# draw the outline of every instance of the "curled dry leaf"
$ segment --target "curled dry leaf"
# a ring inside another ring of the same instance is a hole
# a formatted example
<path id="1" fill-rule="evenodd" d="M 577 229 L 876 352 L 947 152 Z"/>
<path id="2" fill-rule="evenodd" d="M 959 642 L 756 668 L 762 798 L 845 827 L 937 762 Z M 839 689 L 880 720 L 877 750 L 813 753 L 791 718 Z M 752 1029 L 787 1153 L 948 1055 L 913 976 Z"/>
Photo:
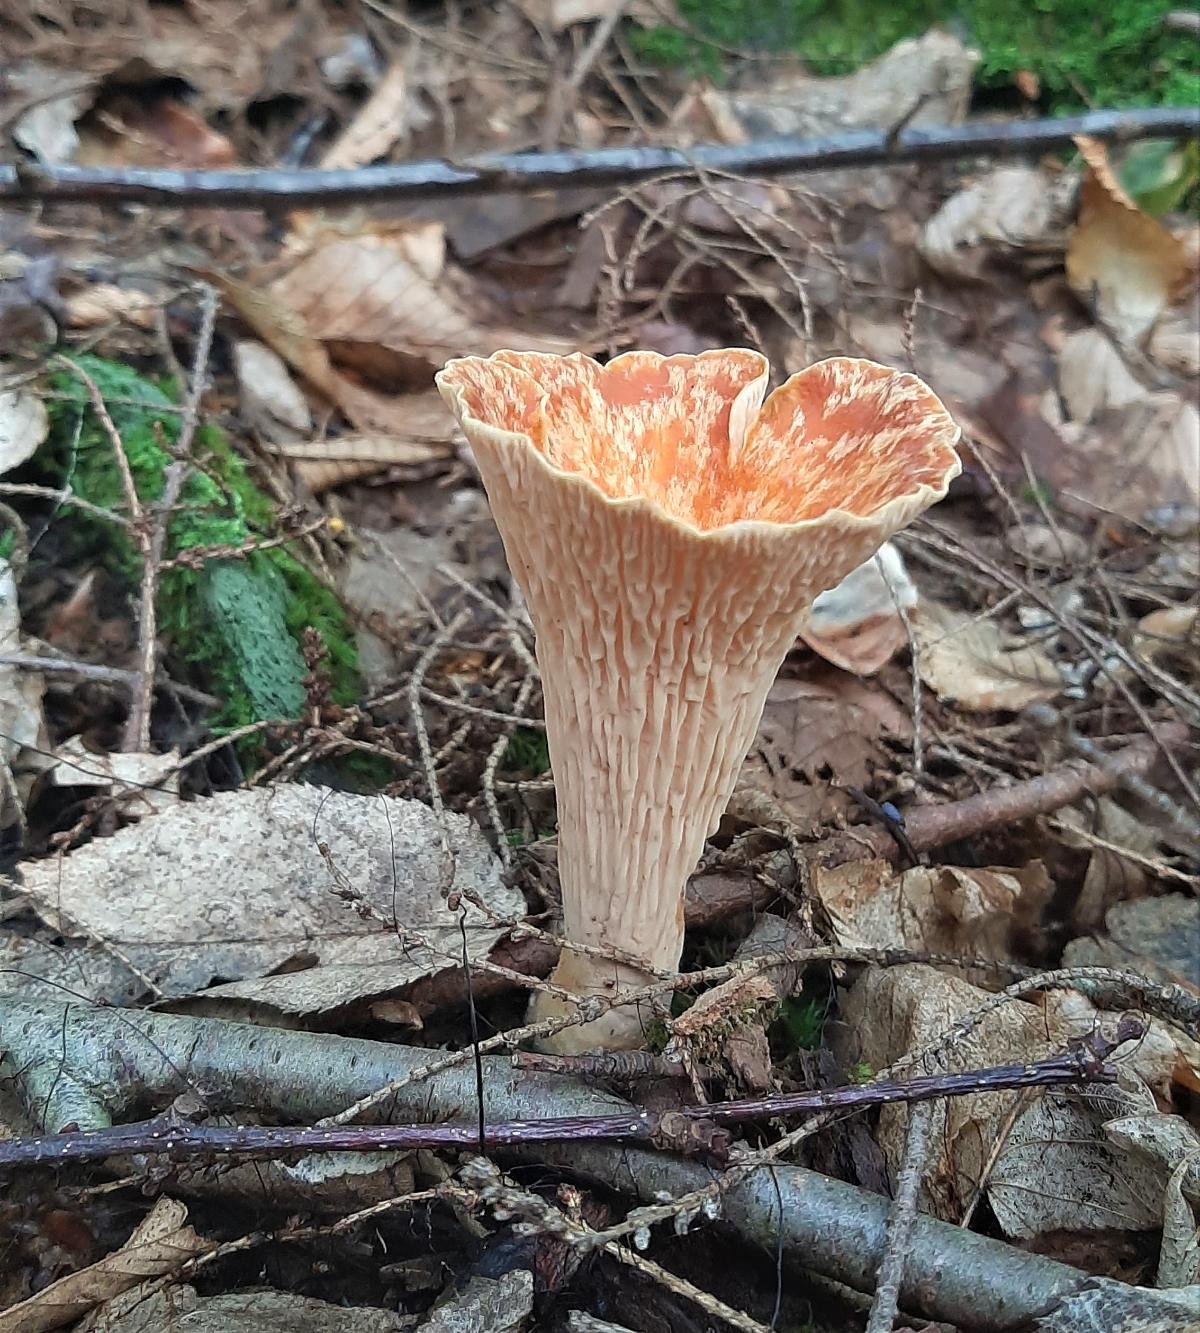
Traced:
<path id="1" fill-rule="evenodd" d="M 885 543 L 874 557 L 852 571 L 834 588 L 816 597 L 801 636 L 806 644 L 823 658 L 846 671 L 865 676 L 878 672 L 907 642 L 908 634 L 904 614 L 918 604 L 918 593 L 905 568 L 902 556 L 893 543 Z"/>
<path id="2" fill-rule="evenodd" d="M 1081 188 L 1078 217 L 1068 245 L 1066 266 L 1069 285 L 1120 343 L 1139 343 L 1167 307 L 1180 295 L 1194 276 L 1194 262 L 1185 243 L 1161 222 L 1142 211 L 1120 186 L 1109 162 L 1106 148 L 1098 141 L 1080 136 L 1075 141 L 1088 166 Z"/>
<path id="3" fill-rule="evenodd" d="M 46 1333 L 78 1320 L 92 1308 L 140 1284 L 143 1280 L 176 1271 L 183 1263 L 212 1248 L 187 1222 L 187 1208 L 176 1200 L 162 1196 L 120 1249 L 91 1265 L 54 1282 L 17 1305 L 0 1312 L 0 1333 Z"/>
<path id="4" fill-rule="evenodd" d="M 1063 678 L 1057 666 L 1036 647 L 1016 644 L 992 619 L 970 617 L 946 607 L 925 600 L 909 617 L 918 649 L 918 666 L 921 679 L 942 699 L 969 711 L 1019 710 L 1029 704 L 1054 698 L 1063 689 Z"/>
<path id="5" fill-rule="evenodd" d="M 393 62 L 353 119 L 321 158 L 320 167 L 327 170 L 348 169 L 367 165 L 386 155 L 393 146 L 406 140 L 409 131 L 408 120 L 409 85 L 406 60 L 401 59 Z"/>
<path id="6" fill-rule="evenodd" d="M 233 348 L 233 363 L 238 382 L 241 410 L 245 421 L 267 442 L 279 444 L 311 433 L 312 418 L 307 401 L 293 380 L 283 359 L 267 346 L 255 340 L 244 339 L 236 342 Z"/>
<path id="7" fill-rule="evenodd" d="M 461 963 L 463 946 L 458 914 L 448 909 L 445 894 L 455 885 L 472 893 L 502 920 L 523 915 L 524 899 L 500 880 L 499 865 L 476 826 L 462 815 L 445 815 L 454 879 L 448 884 L 439 818 L 419 802 L 360 796 L 304 785 L 286 785 L 270 790 L 248 789 L 183 803 L 57 860 L 26 865 L 23 887 L 44 919 L 69 937 L 81 933 L 118 943 L 124 955 L 171 997 L 197 992 L 296 1013 L 316 1013 L 398 989 L 420 977 Z M 465 920 L 469 956 L 484 956 L 504 931 L 468 903 Z"/>
<path id="8" fill-rule="evenodd" d="M 50 742 L 43 711 L 44 679 L 41 673 L 9 665 L 0 665 L 0 754 L 16 779 L 18 793 L 22 801 L 26 799 L 36 775 L 46 766 Z M 23 652 L 17 586 L 11 565 L 0 558 L 0 655 L 19 655 Z M 6 826 L 13 821 L 5 815 L 0 824 Z M 5 792 L 5 804 L 10 794 Z"/>
<path id="9" fill-rule="evenodd" d="M 1038 168 L 1009 166 L 997 168 L 949 198 L 925 225 L 918 238 L 917 249 L 930 267 L 944 276 L 962 279 L 979 279 L 990 256 L 998 251 L 1019 249 L 1044 240 L 1062 228 L 1073 191 L 1068 180 Z"/>
<path id="10" fill-rule="evenodd" d="M 32 457 L 46 438 L 49 428 L 48 414 L 42 399 L 30 390 L 22 388 L 0 391 L 0 475 L 15 469 Z"/>
<path id="11" fill-rule="evenodd" d="M 1110 1144 L 1102 1132 L 1103 1115 L 1073 1091 L 1067 1093 L 1031 1091 L 958 1097 L 934 1105 L 928 1162 L 922 1180 L 922 1209 L 946 1220 L 959 1221 L 981 1185 L 1004 1233 L 1027 1239 L 1055 1229 L 1098 1232 L 1153 1229 L 1161 1218 L 1161 1195 L 1148 1172 Z M 922 964 L 868 971 L 853 987 L 843 1005 L 845 1061 L 865 1060 L 877 1069 L 938 1040 L 961 1018 L 982 1008 L 993 997 L 963 980 Z M 1065 1048 L 1069 1029 L 1037 1005 L 1016 1000 L 983 1016 L 940 1053 L 937 1067 L 958 1070 L 1042 1058 Z M 907 1112 L 890 1106 L 880 1113 L 879 1139 L 893 1174 L 903 1162 Z M 1148 1090 L 1140 1088 L 1146 1103 L 1153 1105 Z"/>
<path id="12" fill-rule="evenodd" d="M 947 866 L 915 867 L 898 875 L 885 861 L 850 862 L 832 869 L 813 867 L 813 888 L 830 917 L 839 942 L 848 946 L 910 949 L 919 952 L 964 954 L 993 958 L 1011 958 L 1013 933 L 1034 920 L 1053 892 L 1053 884 L 1042 863 L 1035 861 L 1020 869 L 969 869 Z"/>

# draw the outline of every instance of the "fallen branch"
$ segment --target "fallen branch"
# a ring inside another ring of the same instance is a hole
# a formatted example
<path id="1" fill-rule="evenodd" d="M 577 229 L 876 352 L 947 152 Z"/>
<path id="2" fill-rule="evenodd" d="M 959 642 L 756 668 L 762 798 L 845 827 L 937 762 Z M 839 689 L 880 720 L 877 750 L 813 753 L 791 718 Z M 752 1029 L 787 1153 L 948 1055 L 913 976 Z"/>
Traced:
<path id="1" fill-rule="evenodd" d="M 150 1100 L 163 1104 L 185 1091 L 201 1088 L 217 1103 L 243 1105 L 290 1119 L 317 1120 L 424 1065 L 429 1051 L 325 1034 L 267 1029 L 227 1021 L 13 1000 L 0 1009 L 0 1042 L 6 1078 L 18 1077 L 40 1123 L 96 1128 Z M 872 1290 L 882 1255 L 889 1200 L 798 1167 L 774 1164 L 741 1177 L 720 1195 L 723 1218 L 740 1235 L 772 1254 L 780 1252 L 810 1269 L 862 1291 Z M 927 1217 L 915 1219 L 901 1296 L 905 1309 L 989 1333 L 1012 1330 L 1053 1309 L 1089 1281 L 1079 1270 Z M 650 1204 L 714 1186 L 708 1165 L 635 1147 L 576 1143 L 538 1146 L 537 1160 Z M 551 1114 L 638 1114 L 629 1104 L 575 1080 L 525 1074 L 514 1080 L 508 1059 L 483 1060 L 488 1113 L 498 1119 L 528 1119 Z M 475 1070 L 467 1065 L 399 1089 L 389 1111 L 431 1117 L 460 1116 L 475 1103 Z"/>
<path id="2" fill-rule="evenodd" d="M 699 145 L 687 150 L 647 146 L 539 153 L 487 155 L 465 161 L 429 160 L 345 170 L 274 170 L 212 171 L 39 165 L 24 161 L 0 168 L 0 201 L 35 200 L 110 204 L 136 202 L 158 207 L 219 207 L 276 210 L 466 195 L 629 184 L 669 173 L 712 172 L 770 176 L 870 165 L 944 161 L 981 155 L 996 157 L 1035 153 L 1070 143 L 1077 134 L 1122 142 L 1145 138 L 1200 134 L 1200 109 L 1179 107 L 1097 111 L 1074 117 L 973 123 L 951 126 L 847 130 L 812 139 L 778 138 L 731 145 Z"/>
<path id="3" fill-rule="evenodd" d="M 715 1126 L 750 1123 L 821 1111 L 847 1111 L 888 1104 L 925 1102 L 943 1097 L 1035 1087 L 1117 1082 L 1117 1070 L 1105 1062 L 1117 1045 L 1144 1035 L 1144 1025 L 1128 1020 L 1111 1043 L 1096 1034 L 1086 1043 L 1075 1044 L 1064 1054 L 1037 1061 L 969 1071 L 692 1106 L 669 1111 L 525 1119 L 479 1124 L 472 1122 L 370 1126 L 301 1127 L 223 1126 L 151 1121 L 98 1129 L 0 1140 L 0 1166 L 93 1161 L 119 1154 L 166 1154 L 177 1160 L 206 1156 L 275 1157 L 292 1152 L 363 1152 L 476 1147 L 480 1152 L 538 1144 L 620 1140 L 726 1161 L 730 1137 Z"/>
<path id="4" fill-rule="evenodd" d="M 1143 776 L 1152 769 L 1161 752 L 1158 745 L 1181 746 L 1189 739 L 1185 726 L 1169 722 L 1160 726 L 1158 739 L 1140 738 L 1106 756 L 1103 765 L 1070 762 L 1035 778 L 986 791 L 960 801 L 918 807 L 908 813 L 904 829 L 910 844 L 918 851 L 927 851 L 1068 806 L 1089 795 L 1100 796 L 1118 788 L 1129 776 Z M 740 912 L 763 910 L 779 895 L 778 881 L 725 873 L 695 875 L 688 886 L 685 910 L 688 930 L 706 929 Z M 903 849 L 885 826 L 861 825 L 851 831 L 831 835 L 805 848 L 813 860 L 829 866 L 872 857 L 898 861 Z M 533 977 L 547 977 L 557 960 L 557 949 L 544 939 L 520 938 L 518 934 L 492 951 L 491 960 L 510 972 Z M 404 995 L 422 1014 L 466 1002 L 466 988 L 462 970 L 445 971 L 415 983 Z M 472 988 L 475 1001 L 512 990 L 517 983 L 509 976 L 477 969 L 472 972 Z M 790 853 L 780 853 L 780 871 L 788 873 Z"/>

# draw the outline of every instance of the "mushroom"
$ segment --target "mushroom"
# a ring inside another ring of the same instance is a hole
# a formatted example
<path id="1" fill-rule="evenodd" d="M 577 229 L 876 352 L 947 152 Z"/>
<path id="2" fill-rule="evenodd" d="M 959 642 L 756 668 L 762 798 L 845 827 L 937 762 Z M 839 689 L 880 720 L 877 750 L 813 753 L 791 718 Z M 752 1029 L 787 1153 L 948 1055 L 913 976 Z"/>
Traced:
<path id="1" fill-rule="evenodd" d="M 506 352 L 449 361 L 436 380 L 472 447 L 514 578 L 523 591 L 534 628 L 558 811 L 558 856 L 566 941 L 552 981 L 575 997 L 606 997 L 677 971 L 683 945 L 685 885 L 728 803 L 775 677 L 813 601 L 946 492 L 960 465 L 954 446 L 960 433 L 941 402 L 918 378 L 862 359 L 830 358 L 794 375 L 767 398 L 768 362 L 753 350 L 723 349 L 692 356 L 630 351 L 602 366 L 588 356 Z M 654 1007 L 590 1005 L 587 1022 L 562 1029 L 544 1047 L 562 1053 L 641 1046 Z M 571 1003 L 541 992 L 531 1008 L 535 1020 L 574 1011 Z"/>

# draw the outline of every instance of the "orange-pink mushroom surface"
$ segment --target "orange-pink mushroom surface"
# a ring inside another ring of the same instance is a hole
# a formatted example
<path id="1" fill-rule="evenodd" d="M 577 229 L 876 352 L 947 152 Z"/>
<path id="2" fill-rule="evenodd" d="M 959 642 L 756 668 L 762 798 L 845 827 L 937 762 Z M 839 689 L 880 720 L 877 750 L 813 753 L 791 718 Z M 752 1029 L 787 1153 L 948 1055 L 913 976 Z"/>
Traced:
<path id="1" fill-rule="evenodd" d="M 682 947 L 684 886 L 731 795 L 770 686 L 815 597 L 873 554 L 882 542 L 943 495 L 958 470 L 957 428 L 936 396 L 918 378 L 850 357 L 826 360 L 794 375 L 765 400 L 768 363 L 756 352 L 735 349 L 666 358 L 649 352 L 626 353 L 603 367 L 588 357 L 508 352 L 450 362 L 437 379 L 474 452 L 514 576 L 523 589 L 535 631 L 559 821 L 559 862 L 566 939 L 585 950 L 565 949 L 553 980 L 577 996 L 606 996 L 677 968 Z M 620 1006 L 585 1024 L 566 1028 L 545 1045 L 559 1051 L 639 1046 L 653 1007 Z M 566 1003 L 542 995 L 533 1006 L 537 1018 L 568 1010 Z"/>

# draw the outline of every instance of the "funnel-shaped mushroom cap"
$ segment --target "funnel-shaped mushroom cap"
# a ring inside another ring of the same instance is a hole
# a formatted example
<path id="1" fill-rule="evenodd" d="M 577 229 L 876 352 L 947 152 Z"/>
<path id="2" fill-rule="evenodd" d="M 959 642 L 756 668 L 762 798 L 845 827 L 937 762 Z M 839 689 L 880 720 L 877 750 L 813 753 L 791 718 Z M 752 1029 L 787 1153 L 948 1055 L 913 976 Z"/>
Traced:
<path id="1" fill-rule="evenodd" d="M 603 367 L 588 357 L 507 352 L 449 362 L 437 380 L 473 448 L 514 576 L 525 593 L 536 636 L 559 818 L 559 863 L 567 940 L 626 957 L 625 965 L 566 950 L 554 979 L 575 994 L 602 994 L 678 966 L 682 946 L 684 886 L 730 797 L 771 684 L 812 602 L 944 493 L 958 471 L 957 428 L 938 399 L 918 378 L 865 361 L 836 357 L 796 374 L 763 402 L 769 366 L 749 350 L 719 350 L 692 357 L 631 352 Z M 644 1015 L 617 1008 L 598 1021 L 567 1029 L 553 1047 L 560 1050 L 639 1045 Z"/>

